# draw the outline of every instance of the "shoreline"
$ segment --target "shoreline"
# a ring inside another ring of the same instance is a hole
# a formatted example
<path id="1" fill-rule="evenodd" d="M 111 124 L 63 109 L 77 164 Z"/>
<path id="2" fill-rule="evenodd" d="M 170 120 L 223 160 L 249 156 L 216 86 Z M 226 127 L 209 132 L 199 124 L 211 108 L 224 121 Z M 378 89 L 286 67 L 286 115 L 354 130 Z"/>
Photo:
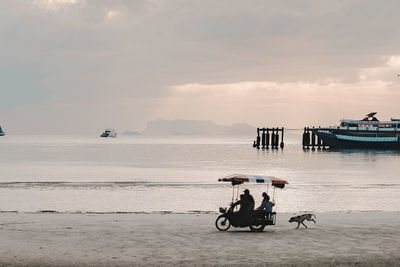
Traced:
<path id="1" fill-rule="evenodd" d="M 287 223 L 293 213 L 278 213 L 276 226 L 268 226 L 263 233 L 250 233 L 247 228 L 232 228 L 225 232 L 219 232 L 214 225 L 217 214 L 89 214 L 51 213 L 1 213 L 0 218 L 0 265 L 23 266 L 65 266 L 69 265 L 82 266 L 105 265 L 182 265 L 312 265 L 319 266 L 346 265 L 383 266 L 400 264 L 400 239 L 400 212 L 339 212 L 317 213 L 317 223 L 306 222 L 309 228 L 294 229 L 296 224 Z"/>
<path id="2" fill-rule="evenodd" d="M 7 210 L 0 210 L 0 214 L 63 214 L 69 214 L 74 215 L 78 214 L 85 215 L 113 215 L 111 214 L 119 215 L 139 214 L 148 215 L 154 214 L 163 215 L 169 214 L 176 215 L 190 215 L 205 214 L 218 215 L 221 213 L 217 211 L 205 211 L 199 210 L 179 211 L 163 210 L 147 211 L 67 211 L 47 210 L 29 211 Z M 337 213 L 340 214 L 347 213 L 345 214 L 358 213 L 380 213 L 378 212 L 387 213 L 393 213 L 400 212 L 400 210 L 345 210 L 341 211 L 321 211 L 316 214 L 333 214 Z M 283 214 L 289 214 L 292 216 L 305 213 L 315 213 L 315 211 L 309 210 L 303 210 L 305 211 L 281 212 L 276 213 Z"/>

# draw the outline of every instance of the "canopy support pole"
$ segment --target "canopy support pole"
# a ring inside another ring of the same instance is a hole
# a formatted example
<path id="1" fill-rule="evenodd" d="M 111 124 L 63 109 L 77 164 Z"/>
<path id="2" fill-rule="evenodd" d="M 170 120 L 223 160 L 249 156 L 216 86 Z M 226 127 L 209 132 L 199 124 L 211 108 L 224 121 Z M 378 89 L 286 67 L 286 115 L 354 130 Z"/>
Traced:
<path id="1" fill-rule="evenodd" d="M 274 186 L 273 194 L 273 198 L 272 199 L 274 203 L 275 201 L 274 202 L 275 192 L 275 188 Z"/>
<path id="2" fill-rule="evenodd" d="M 240 183 L 237 187 L 237 192 L 236 201 L 234 202 L 238 201 L 239 195 Z M 237 210 L 237 206 L 233 209 Z"/>

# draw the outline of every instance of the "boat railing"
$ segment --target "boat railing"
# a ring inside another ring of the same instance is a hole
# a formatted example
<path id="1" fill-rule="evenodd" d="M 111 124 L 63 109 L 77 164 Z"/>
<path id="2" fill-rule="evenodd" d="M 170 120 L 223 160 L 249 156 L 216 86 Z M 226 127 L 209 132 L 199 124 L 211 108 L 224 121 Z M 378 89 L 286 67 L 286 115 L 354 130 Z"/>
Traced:
<path id="1" fill-rule="evenodd" d="M 400 128 L 392 127 L 358 127 L 340 126 L 331 126 L 329 127 L 322 128 L 320 129 L 337 130 L 335 129 L 340 130 L 359 131 L 382 131 L 389 132 L 396 131 L 394 132 L 400 131 Z"/>

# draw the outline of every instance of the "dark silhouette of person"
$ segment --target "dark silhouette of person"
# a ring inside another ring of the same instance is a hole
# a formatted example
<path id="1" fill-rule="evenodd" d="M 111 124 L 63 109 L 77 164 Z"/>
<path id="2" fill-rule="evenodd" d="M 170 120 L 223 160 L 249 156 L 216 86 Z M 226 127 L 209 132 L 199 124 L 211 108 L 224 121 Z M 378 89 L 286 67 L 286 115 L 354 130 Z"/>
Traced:
<path id="1" fill-rule="evenodd" d="M 245 188 L 244 193 L 245 207 L 248 214 L 250 214 L 254 209 L 255 203 L 254 199 L 247 188 L 246 190 Z"/>
<path id="2" fill-rule="evenodd" d="M 232 208 L 236 207 L 236 206 L 240 205 L 239 211 L 235 212 L 234 213 L 234 220 L 235 220 L 240 223 L 243 223 L 245 219 L 247 216 L 247 208 L 246 204 L 245 195 L 243 194 L 240 195 L 240 200 L 239 200 L 232 204 Z"/>
<path id="3" fill-rule="evenodd" d="M 238 205 L 240 205 L 240 207 L 239 211 L 235 213 L 238 219 L 243 223 L 249 221 L 252 213 L 254 209 L 254 199 L 250 194 L 249 189 L 245 189 L 243 194 L 240 195 L 240 200 L 239 200 L 232 205 L 234 207 Z"/>
<path id="4" fill-rule="evenodd" d="M 266 193 L 264 192 L 262 193 L 263 199 L 260 205 L 257 209 L 258 210 L 266 210 L 268 212 L 272 212 L 272 208 L 274 205 L 274 203 L 270 201 L 269 202 L 270 198 L 269 195 Z"/>
<path id="5" fill-rule="evenodd" d="M 241 194 L 240 196 L 240 200 L 239 200 L 232 204 L 232 206 L 233 208 L 239 205 L 240 205 L 239 211 L 236 212 L 236 214 L 245 214 L 246 208 L 245 198 L 244 194 Z"/>
<path id="6" fill-rule="evenodd" d="M 262 195 L 263 198 L 261 203 L 259 207 L 258 206 L 256 210 L 264 210 L 266 209 L 266 205 L 270 198 L 269 197 L 267 194 L 268 193 L 263 192 Z"/>
<path id="7" fill-rule="evenodd" d="M 270 198 L 268 194 L 264 192 L 262 193 L 263 199 L 260 206 L 257 209 L 257 211 L 263 211 L 267 212 L 267 218 L 269 218 L 269 216 L 272 212 L 272 209 L 275 204 L 269 200 L 271 199 Z"/>

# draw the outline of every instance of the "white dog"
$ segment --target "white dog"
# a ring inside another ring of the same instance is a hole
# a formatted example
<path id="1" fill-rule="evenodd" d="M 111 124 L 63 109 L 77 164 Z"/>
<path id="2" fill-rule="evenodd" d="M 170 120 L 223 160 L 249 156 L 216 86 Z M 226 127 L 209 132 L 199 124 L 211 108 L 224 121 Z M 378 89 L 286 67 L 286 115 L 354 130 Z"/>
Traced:
<path id="1" fill-rule="evenodd" d="M 313 214 L 302 214 L 304 215 L 294 216 L 296 217 L 291 217 L 289 221 L 290 223 L 295 222 L 299 223 L 298 224 L 296 228 L 297 229 L 299 228 L 300 224 L 300 223 L 304 225 L 307 229 L 307 227 L 304 223 L 305 220 L 312 221 L 315 223 L 316 223 L 316 216 Z M 315 219 L 315 220 L 312 218 L 313 216 Z"/>

